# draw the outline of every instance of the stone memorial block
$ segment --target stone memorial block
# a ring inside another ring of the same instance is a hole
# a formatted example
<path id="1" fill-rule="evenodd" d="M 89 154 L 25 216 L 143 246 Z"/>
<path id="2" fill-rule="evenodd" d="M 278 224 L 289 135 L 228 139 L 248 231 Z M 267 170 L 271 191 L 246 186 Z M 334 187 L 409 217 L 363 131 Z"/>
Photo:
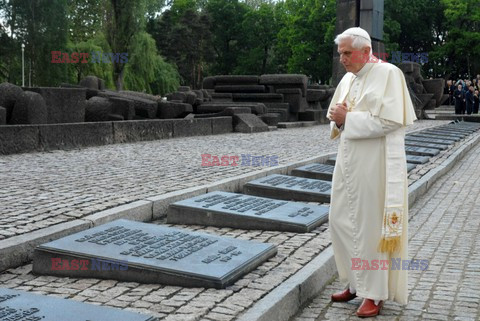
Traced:
<path id="1" fill-rule="evenodd" d="M 299 232 L 308 232 L 327 221 L 329 208 L 325 206 L 308 205 L 297 202 L 288 202 L 253 196 L 218 191 L 180 201 L 169 206 L 167 217 L 167 223 L 178 224 L 186 224 L 228 227 L 243 229 L 254 229 Z"/>
<path id="2" fill-rule="evenodd" d="M 464 125 L 452 124 L 451 125 L 447 125 L 440 127 L 439 128 L 451 130 L 467 132 L 473 133 L 479 129 L 478 127 L 472 127 L 468 125 Z"/>
<path id="3" fill-rule="evenodd" d="M 429 162 L 429 157 L 423 156 L 410 155 L 406 155 L 406 157 L 407 163 L 418 164 L 425 164 L 425 163 Z"/>
<path id="4" fill-rule="evenodd" d="M 434 129 L 430 130 L 424 131 L 425 133 L 430 134 L 441 136 L 448 137 L 450 136 L 463 138 L 469 135 L 469 134 L 462 132 L 456 132 L 445 130 L 437 129 Z"/>
<path id="5" fill-rule="evenodd" d="M 155 321 L 159 319 L 150 316 L 114 308 L 94 305 L 81 302 L 42 295 L 4 288 L 0 288 L 0 320 L 5 321 L 105 321 Z"/>
<path id="6" fill-rule="evenodd" d="M 47 107 L 48 115 L 48 123 L 73 123 L 84 122 L 85 118 L 86 96 L 86 89 L 82 88 L 60 88 L 38 87 L 33 88 L 27 88 L 26 90 L 39 93 L 44 99 Z"/>
<path id="7" fill-rule="evenodd" d="M 418 164 L 408 163 L 407 164 L 407 172 L 409 172 L 414 169 L 417 165 Z"/>
<path id="8" fill-rule="evenodd" d="M 440 135 L 430 134 L 422 132 L 420 133 L 411 134 L 408 136 L 419 137 L 423 137 L 427 138 L 438 139 L 455 142 L 460 140 L 463 139 L 459 137 L 447 136 L 441 137 Z"/>
<path id="9" fill-rule="evenodd" d="M 430 143 L 416 141 L 412 141 L 407 139 L 405 141 L 405 145 L 408 146 L 422 147 L 427 148 L 431 148 L 441 150 L 446 150 L 448 147 L 448 145 L 445 145 Z"/>
<path id="10" fill-rule="evenodd" d="M 33 264 L 33 273 L 38 274 L 60 276 L 112 279 L 130 282 L 155 283 L 188 287 L 205 287 L 224 288 L 233 283 L 243 275 L 254 269 L 277 252 L 276 246 L 271 244 L 241 240 L 157 225 L 137 222 L 121 219 L 38 246 L 34 251 Z"/>
<path id="11" fill-rule="evenodd" d="M 293 176 L 324 180 L 332 181 L 333 173 L 335 165 L 315 163 L 307 165 L 294 169 L 291 173 Z"/>
<path id="12" fill-rule="evenodd" d="M 332 165 L 334 166 L 336 162 L 337 155 L 336 155 L 334 156 L 333 156 L 329 158 L 326 160 L 326 164 Z"/>
<path id="13" fill-rule="evenodd" d="M 405 150 L 407 155 L 411 155 L 428 156 L 435 156 L 439 154 L 440 150 L 436 149 L 420 147 L 412 146 L 405 146 Z"/>
<path id="14" fill-rule="evenodd" d="M 287 200 L 321 202 L 330 203 L 331 187 L 332 183 L 327 181 L 289 176 L 285 175 L 274 174 L 266 177 L 251 181 L 244 185 L 244 192 L 247 194 L 286 200 Z"/>
<path id="15" fill-rule="evenodd" d="M 441 139 L 437 139 L 426 137 L 420 137 L 413 135 L 408 135 L 404 138 L 407 140 L 412 141 L 417 141 L 422 142 L 439 144 L 444 145 L 451 145 L 455 142 L 454 141 Z"/>

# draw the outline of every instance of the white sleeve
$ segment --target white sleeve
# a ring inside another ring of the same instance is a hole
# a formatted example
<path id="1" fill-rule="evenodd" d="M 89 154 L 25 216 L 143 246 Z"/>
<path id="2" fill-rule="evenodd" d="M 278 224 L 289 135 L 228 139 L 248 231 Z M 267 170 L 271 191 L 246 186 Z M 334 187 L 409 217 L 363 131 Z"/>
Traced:
<path id="1" fill-rule="evenodd" d="M 333 139 L 337 138 L 343 130 L 344 129 L 344 125 L 343 125 L 340 127 L 338 127 L 334 121 L 331 121 L 330 123 L 331 131 L 330 138 Z"/>
<path id="2" fill-rule="evenodd" d="M 401 124 L 374 116 L 368 111 L 364 111 L 358 112 L 351 112 L 347 113 L 343 131 L 343 134 L 346 139 L 359 139 L 376 138 L 384 136 L 393 131 L 403 126 Z"/>

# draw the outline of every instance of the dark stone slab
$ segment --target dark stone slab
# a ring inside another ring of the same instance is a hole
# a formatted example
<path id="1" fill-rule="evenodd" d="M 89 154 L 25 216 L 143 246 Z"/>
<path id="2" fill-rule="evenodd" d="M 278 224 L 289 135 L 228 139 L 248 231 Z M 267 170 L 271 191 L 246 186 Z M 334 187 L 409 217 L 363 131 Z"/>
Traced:
<path id="1" fill-rule="evenodd" d="M 315 163 L 313 164 L 309 164 L 292 170 L 291 174 L 295 176 L 316 179 L 331 181 L 333 176 L 334 165 Z"/>
<path id="2" fill-rule="evenodd" d="M 177 103 L 169 101 L 163 101 L 158 103 L 157 117 L 161 119 L 168 119 L 181 118 L 193 112 L 193 108 L 191 104 L 185 103 Z"/>
<path id="3" fill-rule="evenodd" d="M 439 154 L 440 150 L 436 149 L 420 147 L 412 146 L 405 146 L 405 150 L 407 155 L 411 155 L 428 156 L 435 156 Z"/>
<path id="4" fill-rule="evenodd" d="M 87 321 L 118 321 L 122 320 L 135 321 L 155 321 L 159 319 L 153 317 L 119 309 L 94 305 L 76 301 L 63 299 L 50 296 L 41 295 L 10 289 L 0 288 L 0 319 L 3 321 L 34 321 L 38 320 L 45 321 Z"/>
<path id="5" fill-rule="evenodd" d="M 427 148 L 431 148 L 441 150 L 446 150 L 448 147 L 448 145 L 436 144 L 432 143 L 428 143 L 416 141 L 412 141 L 407 139 L 405 141 L 405 145 L 408 146 L 422 147 Z"/>
<path id="6" fill-rule="evenodd" d="M 264 85 L 218 85 L 220 86 L 215 86 L 215 92 L 222 93 L 265 93 L 266 89 Z"/>
<path id="7" fill-rule="evenodd" d="M 409 172 L 414 169 L 417 165 L 418 164 L 408 163 L 407 164 L 407 172 Z"/>
<path id="8" fill-rule="evenodd" d="M 173 120 L 173 137 L 178 137 L 197 136 L 208 135 L 212 134 L 212 127 L 211 118 L 205 119 L 191 119 Z"/>
<path id="9" fill-rule="evenodd" d="M 40 94 L 33 92 L 29 91 L 25 91 L 20 95 L 15 103 L 10 121 L 11 124 L 46 124 L 48 115 L 47 107 L 43 98 Z"/>
<path id="10" fill-rule="evenodd" d="M 302 74 L 267 74 L 260 76 L 259 84 L 268 85 L 273 85 L 275 89 L 290 88 L 300 88 L 302 91 L 302 96 L 306 97 L 306 92 L 307 88 L 308 80 L 307 76 Z"/>
<path id="11" fill-rule="evenodd" d="M 155 283 L 191 287 L 205 287 L 224 288 L 233 283 L 243 275 L 254 269 L 277 252 L 276 246 L 272 244 L 241 240 L 157 225 L 137 222 L 121 219 L 41 245 L 35 249 L 33 257 L 33 273 L 46 275 L 113 279 L 130 282 Z M 84 269 L 68 270 L 58 267 L 58 259 L 62 262 L 60 266 L 66 266 L 62 260 L 85 260 Z M 98 264 L 99 260 L 107 263 Z"/>
<path id="12" fill-rule="evenodd" d="M 425 164 L 425 163 L 429 162 L 429 157 L 423 156 L 410 155 L 406 155 L 406 157 L 407 163 L 418 164 Z"/>
<path id="13" fill-rule="evenodd" d="M 6 109 L 6 123 L 9 123 L 15 103 L 20 97 L 24 93 L 21 87 L 15 85 L 10 83 L 5 82 L 0 84 L 0 106 Z"/>
<path id="14" fill-rule="evenodd" d="M 454 143 L 454 141 L 450 140 L 441 139 L 437 139 L 428 137 L 424 137 L 413 135 L 407 135 L 405 139 L 411 141 L 417 141 L 427 143 L 432 143 L 444 145 L 450 145 Z"/>
<path id="15" fill-rule="evenodd" d="M 232 93 L 217 93 L 213 92 L 212 94 L 211 92 L 211 97 L 213 101 L 218 102 L 222 101 L 223 102 L 232 102 Z"/>
<path id="16" fill-rule="evenodd" d="M 270 93 L 235 93 L 231 95 L 234 102 L 253 102 L 272 103 L 279 102 L 277 103 L 283 102 L 283 96 L 282 94 Z"/>
<path id="17" fill-rule="evenodd" d="M 306 98 L 308 102 L 313 102 L 322 101 L 327 99 L 329 95 L 328 91 L 324 89 L 312 89 L 308 88 L 307 90 L 307 94 Z"/>
<path id="18" fill-rule="evenodd" d="M 331 189 L 331 182 L 314 179 L 302 178 L 284 175 L 275 174 L 269 176 L 251 181 L 244 185 L 244 192 L 247 194 L 286 200 L 322 202 L 329 203 L 330 201 Z"/>
<path id="19" fill-rule="evenodd" d="M 44 98 L 48 112 L 48 124 L 67 123 L 73 123 L 84 122 L 85 118 L 86 88 L 60 88 L 38 87 L 33 88 L 26 88 L 26 90 L 37 92 Z"/>
<path id="20" fill-rule="evenodd" d="M 147 141 L 171 138 L 173 137 L 173 120 L 132 120 L 134 121 L 113 122 L 114 143 L 124 143 L 140 141 Z"/>
<path id="21" fill-rule="evenodd" d="M 39 130 L 38 126 L 32 125 L 8 125 L 4 126 L 0 126 L 0 154 L 4 155 L 18 153 L 29 152 L 41 149 L 40 148 L 39 141 Z"/>
<path id="22" fill-rule="evenodd" d="M 306 111 L 298 114 L 298 117 L 299 121 L 315 121 L 319 122 L 323 124 L 329 123 L 331 121 L 326 118 L 327 110 L 317 110 L 307 109 Z"/>
<path id="23" fill-rule="evenodd" d="M 211 118 L 212 128 L 212 134 L 217 134 L 232 133 L 233 131 L 233 124 L 232 117 L 225 116 L 227 117 L 219 117 Z"/>
<path id="24" fill-rule="evenodd" d="M 257 85 L 259 82 L 259 77 L 255 75 L 217 75 L 219 76 L 215 76 L 215 84 L 218 85 Z"/>
<path id="25" fill-rule="evenodd" d="M 120 97 L 110 97 L 109 100 L 111 101 L 112 105 L 112 113 L 120 115 L 122 115 L 124 120 L 133 120 L 135 116 L 135 110 L 133 101 L 129 99 Z"/>
<path id="26" fill-rule="evenodd" d="M 284 98 L 283 101 L 290 104 L 290 112 L 294 112 L 295 113 L 300 112 L 304 112 L 308 106 L 308 104 L 306 100 L 302 95 L 302 93 L 301 89 L 297 88 L 286 88 L 282 89 L 277 89 L 276 92 L 283 95 Z"/>
<path id="27" fill-rule="evenodd" d="M 0 126 L 2 125 L 6 125 L 7 121 L 7 112 L 6 108 L 0 106 Z"/>
<path id="28" fill-rule="evenodd" d="M 455 142 L 460 140 L 463 139 L 459 137 L 447 136 L 441 137 L 440 135 L 430 134 L 422 132 L 418 133 L 408 135 L 408 137 L 412 136 L 413 137 L 422 137 L 436 139 L 440 139 L 442 140 Z"/>
<path id="29" fill-rule="evenodd" d="M 187 224 L 226 227 L 245 229 L 254 229 L 299 232 L 299 233 L 308 232 L 327 221 L 329 208 L 325 206 L 319 206 L 304 204 L 297 202 L 278 201 L 266 198 L 223 192 L 214 192 L 177 202 L 169 206 L 167 218 L 167 223 L 178 224 Z"/>
<path id="30" fill-rule="evenodd" d="M 156 118 L 158 111 L 158 103 L 149 99 L 146 99 L 130 95 L 125 97 L 133 101 L 136 116 L 139 116 L 145 118 L 152 119 Z"/>
<path id="31" fill-rule="evenodd" d="M 263 122 L 258 116 L 251 114 L 238 114 L 233 116 L 233 121 L 234 131 L 237 132 L 248 133 L 261 132 L 268 131 L 268 125 Z"/>
<path id="32" fill-rule="evenodd" d="M 79 86 L 86 87 L 86 88 L 98 90 L 100 88 L 99 83 L 99 78 L 95 76 L 88 76 L 79 81 Z"/>
<path id="33" fill-rule="evenodd" d="M 335 165 L 337 156 L 336 155 L 331 157 L 326 160 L 326 164 L 333 165 Z"/>
<path id="34" fill-rule="evenodd" d="M 85 118 L 85 122 L 90 122 L 109 121 L 109 115 L 112 114 L 112 103 L 109 99 L 102 97 L 93 97 L 86 101 Z"/>
<path id="35" fill-rule="evenodd" d="M 428 130 L 424 131 L 424 133 L 436 135 L 443 137 L 450 137 L 450 136 L 463 138 L 469 135 L 468 133 L 460 132 L 454 132 L 446 130 L 442 130 L 438 129 L 440 130 Z"/>
<path id="36" fill-rule="evenodd" d="M 95 146 L 113 144 L 113 137 L 112 122 L 97 122 L 95 123 L 58 124 L 44 125 L 39 125 L 38 127 L 40 131 L 40 144 L 42 148 L 46 150 L 57 149 L 67 149 L 91 146 Z"/>
<path id="37" fill-rule="evenodd" d="M 461 132 L 467 132 L 472 133 L 478 130 L 479 128 L 477 127 L 465 126 L 453 124 L 449 125 L 446 125 L 438 128 L 450 130 Z"/>
<path id="38" fill-rule="evenodd" d="M 267 108 L 263 103 L 247 102 L 211 102 L 207 103 L 204 103 L 197 107 L 196 113 L 213 113 L 222 112 L 229 108 L 249 108 L 251 111 L 251 113 L 258 114 L 262 114 L 266 112 Z"/>
<path id="39" fill-rule="evenodd" d="M 277 126 L 280 118 L 281 117 L 280 114 L 276 113 L 268 113 L 261 115 L 260 118 L 263 122 L 269 126 Z"/>
<path id="40" fill-rule="evenodd" d="M 215 77 L 213 76 L 209 76 L 211 77 L 206 77 L 203 79 L 202 86 L 203 89 L 214 89 L 215 85 Z"/>

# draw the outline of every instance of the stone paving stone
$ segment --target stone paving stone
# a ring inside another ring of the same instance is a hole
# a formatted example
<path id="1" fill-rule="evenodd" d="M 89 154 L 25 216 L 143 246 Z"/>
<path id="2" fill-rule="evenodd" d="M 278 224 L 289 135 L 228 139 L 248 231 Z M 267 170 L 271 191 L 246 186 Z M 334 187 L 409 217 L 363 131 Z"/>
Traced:
<path id="1" fill-rule="evenodd" d="M 2 187 L 0 198 L 0 240 L 76 219 L 113 207 L 158 195 L 257 171 L 261 167 L 247 166 L 227 166 L 201 167 L 201 154 L 224 155 L 239 155 L 243 154 L 277 156 L 279 165 L 285 164 L 330 152 L 336 152 L 338 142 L 329 139 L 329 125 L 320 125 L 306 128 L 280 129 L 276 131 L 252 134 L 240 134 L 236 133 L 198 137 L 189 137 L 128 144 L 120 144 L 86 148 L 81 150 L 57 151 L 0 156 L 0 181 L 9 181 L 7 185 Z M 409 127 L 408 131 L 446 124 L 447 121 L 422 120 Z"/>
<path id="2" fill-rule="evenodd" d="M 179 287 L 108 280 L 63 278 L 33 275 L 29 264 L 0 273 L 0 287 L 26 287 L 28 291 L 51 295 L 59 295 L 76 300 L 99 305 L 112 306 L 133 311 L 146 312 L 163 320 L 185 320 L 195 315 L 194 320 L 232 320 L 263 297 L 273 288 L 298 271 L 331 243 L 327 223 L 305 234 L 255 230 L 249 231 L 228 228 L 176 225 L 175 227 L 238 238 L 278 244 L 278 254 L 228 288 L 221 290 L 197 288 L 190 289 Z M 430 258 L 433 271 L 417 271 L 410 272 L 410 285 L 418 284 L 418 290 L 444 301 L 454 292 L 451 309 L 462 299 L 473 293 L 480 293 L 480 289 L 474 283 L 480 262 L 471 259 L 471 247 L 460 248 L 457 244 L 471 245 L 472 235 L 478 234 L 478 225 L 466 225 L 462 219 L 470 215 L 470 209 L 461 210 L 463 203 L 475 208 L 475 201 L 465 202 L 460 201 L 454 204 L 455 208 L 444 200 L 452 198 L 451 193 L 464 194 L 466 189 L 462 186 L 470 181 L 467 173 L 450 179 L 446 185 L 451 188 L 445 190 L 436 184 L 431 188 L 435 195 L 435 202 L 422 197 L 411 211 L 412 221 L 410 225 L 410 235 L 426 235 L 422 237 L 411 237 L 410 245 L 416 248 L 416 258 Z M 133 184 L 128 170 L 109 173 L 109 182 L 117 183 L 116 188 L 121 189 L 125 177 L 125 186 L 133 186 L 131 193 L 114 198 L 126 202 L 137 199 L 129 197 L 134 194 L 144 198 L 147 192 L 161 193 L 166 189 L 181 186 L 168 171 L 164 171 L 160 179 L 157 175 L 158 168 L 164 168 L 153 158 L 164 157 L 158 154 L 159 144 L 167 149 L 166 141 L 141 143 L 141 145 L 157 148 L 156 152 L 147 151 L 145 156 L 132 146 L 116 145 L 118 150 L 107 148 L 104 152 L 118 161 L 121 155 L 133 163 L 144 163 L 156 169 L 152 181 L 146 180 L 138 187 Z M 113 197 L 100 179 L 93 181 L 91 177 L 73 175 L 71 185 L 78 189 L 73 191 L 69 188 L 63 196 L 54 186 L 49 186 L 53 194 L 45 193 L 45 199 L 54 196 L 51 201 L 61 208 L 72 206 L 87 214 L 89 210 L 88 203 Z M 357 319 L 354 315 L 356 304 L 331 306 L 329 295 L 338 288 L 339 284 L 335 282 L 327 288 L 325 297 L 318 297 L 310 305 L 313 310 L 304 312 L 309 315 L 320 314 L 324 320 Z M 418 300 L 413 300 L 405 309 L 390 303 L 385 306 L 385 316 L 391 317 L 419 318 L 429 307 L 427 298 L 418 294 Z M 172 172 L 176 171 L 185 180 L 189 179 L 189 173 L 194 173 L 192 185 L 203 183 L 201 176 L 195 176 L 201 161 L 199 154 L 183 164 L 172 164 Z M 95 154 L 103 163 L 109 159 L 95 148 L 78 151 L 57 152 L 67 159 L 78 157 L 84 162 L 89 158 L 81 152 L 89 153 L 96 162 L 88 168 L 101 178 L 101 171 L 94 166 L 98 161 L 91 153 Z M 335 146 L 326 147 L 315 141 L 316 151 L 310 155 L 304 154 L 305 148 L 282 154 L 291 157 L 286 162 L 303 159 L 323 152 L 323 147 L 335 150 Z M 298 139 L 307 132 L 296 133 L 289 130 L 280 144 L 276 140 L 277 152 L 298 144 Z M 226 168 L 211 170 L 208 175 L 219 173 L 214 180 L 254 170 L 246 168 Z M 92 196 L 85 196 L 86 203 L 82 203 L 74 194 L 82 190 L 75 184 L 82 179 L 88 179 L 90 185 L 82 185 Z M 227 135 L 223 137 L 233 145 L 247 146 L 243 135 L 231 138 Z M 461 260 L 471 268 L 462 274 L 458 264 L 442 264 L 446 256 L 455 263 Z M 11 212 L 21 216 L 23 206 L 28 209 L 28 201 L 20 200 Z M 24 194 L 19 188 L 8 195 L 10 200 L 20 199 Z M 443 161 L 452 151 L 447 151 L 436 156 L 434 162 Z M 110 170 L 127 169 L 121 160 Z M 44 154 L 50 157 L 51 152 L 35 155 L 29 153 L 25 156 L 41 159 Z M 458 240 L 458 229 L 469 231 L 462 240 Z M 130 170 L 153 172 L 138 164 Z M 325 126 L 316 126 L 315 135 L 326 130 Z M 429 126 L 439 123 L 421 122 L 416 126 Z M 440 227 L 443 232 L 435 238 L 436 234 L 431 231 Z M 287 137 L 291 134 L 297 138 L 296 142 L 290 142 Z M 447 280 L 439 285 L 438 273 Z M 165 225 L 165 218 L 152 223 Z M 478 306 L 467 305 L 463 307 L 478 310 Z M 434 167 L 429 165 L 422 168 L 427 172 Z M 440 220 L 439 213 L 448 217 L 445 221 Z M 38 206 L 36 210 L 50 207 L 46 201 L 44 207 Z M 473 184 L 469 184 L 468 189 L 479 189 Z M 451 286 L 460 283 L 461 291 Z M 189 145 L 183 152 L 187 153 L 193 149 Z M 452 275 L 456 276 L 455 282 L 448 282 Z M 182 150 L 174 149 L 173 154 L 181 154 Z M 94 204 L 97 210 L 103 207 L 98 204 Z M 116 206 L 115 201 L 110 201 L 111 206 Z M 197 158 L 199 162 L 194 164 L 192 160 Z M 59 185 L 63 177 L 57 177 Z M 55 171 L 51 168 L 49 176 Z M 137 151 L 132 157 L 131 151 Z M 462 214 L 458 217 L 458 208 Z M 477 249 L 480 242 L 477 237 Z M 105 169 L 100 161 L 100 167 Z M 14 224 L 14 219 L 8 224 Z M 473 302 L 465 300 L 466 304 Z"/>
<path id="3" fill-rule="evenodd" d="M 386 302 L 380 316 L 375 320 L 480 320 L 480 282 L 478 282 L 478 273 L 480 265 L 480 200 L 478 196 L 480 192 L 480 145 L 477 145 L 445 175 L 432 185 L 426 194 L 421 197 L 410 210 L 409 231 L 409 258 L 429 259 L 429 267 L 426 271 L 414 270 L 409 271 L 409 302 L 405 307 L 389 301 Z M 349 303 L 330 303 L 330 295 L 344 287 L 335 279 L 332 284 L 327 287 L 293 318 L 293 321 L 301 321 L 316 314 L 315 320 L 325 320 L 337 318 L 339 320 L 361 320 L 353 314 L 361 301 L 357 298 Z"/>

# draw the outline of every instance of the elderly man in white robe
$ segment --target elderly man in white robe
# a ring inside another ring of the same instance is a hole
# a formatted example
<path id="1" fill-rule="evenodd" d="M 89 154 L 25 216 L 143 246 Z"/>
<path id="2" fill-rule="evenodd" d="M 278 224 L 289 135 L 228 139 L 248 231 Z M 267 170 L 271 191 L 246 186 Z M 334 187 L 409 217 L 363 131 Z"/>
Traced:
<path id="1" fill-rule="evenodd" d="M 408 295 L 407 280 L 407 270 L 391 268 L 391 260 L 407 260 L 408 193 L 406 159 L 404 147 L 405 127 L 412 124 L 416 119 L 413 107 L 402 71 L 393 65 L 377 59 L 371 52 L 371 39 L 366 31 L 358 27 L 348 29 L 335 38 L 340 59 L 347 72 L 337 87 L 329 107 L 328 116 L 331 121 L 331 139 L 340 139 L 332 186 L 331 205 L 329 217 L 333 248 L 340 281 L 345 284 L 345 290 L 332 295 L 332 302 L 347 302 L 358 296 L 364 299 L 356 312 L 359 317 L 370 317 L 378 315 L 385 300 L 393 300 L 401 304 L 406 304 Z"/>

